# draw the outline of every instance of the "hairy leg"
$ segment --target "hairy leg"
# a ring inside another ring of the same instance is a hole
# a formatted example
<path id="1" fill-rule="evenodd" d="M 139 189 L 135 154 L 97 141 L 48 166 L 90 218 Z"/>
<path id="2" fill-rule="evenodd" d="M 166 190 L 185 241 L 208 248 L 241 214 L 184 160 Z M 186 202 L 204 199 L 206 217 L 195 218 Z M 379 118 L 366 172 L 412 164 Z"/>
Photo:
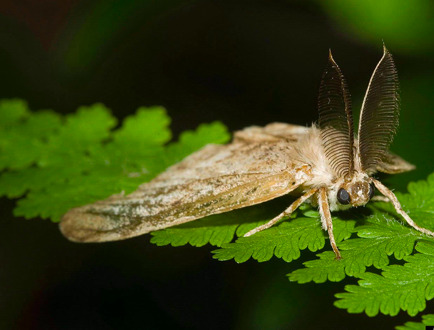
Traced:
<path id="1" fill-rule="evenodd" d="M 245 234 L 244 237 L 247 237 L 252 235 L 256 233 L 271 227 L 272 226 L 282 219 L 283 217 L 291 215 L 294 211 L 310 197 L 317 192 L 318 188 L 315 188 L 310 190 L 303 195 L 292 203 L 286 210 L 265 224 L 257 227 Z"/>
<path id="2" fill-rule="evenodd" d="M 318 196 L 318 201 L 321 218 L 323 224 L 325 223 L 329 237 L 332 248 L 336 256 L 336 259 L 342 259 L 340 252 L 337 247 L 333 232 L 333 225 L 329 207 L 327 194 L 327 190 L 325 187 L 321 187 L 319 191 Z"/>
<path id="3" fill-rule="evenodd" d="M 434 236 L 434 232 L 431 231 L 427 229 L 421 227 L 416 224 L 404 210 L 403 210 L 401 205 L 397 198 L 391 190 L 390 190 L 380 182 L 374 179 L 372 179 L 374 184 L 379 191 L 390 200 L 398 214 L 399 214 L 405 219 L 408 224 L 417 230 L 428 235 L 433 236 Z"/>

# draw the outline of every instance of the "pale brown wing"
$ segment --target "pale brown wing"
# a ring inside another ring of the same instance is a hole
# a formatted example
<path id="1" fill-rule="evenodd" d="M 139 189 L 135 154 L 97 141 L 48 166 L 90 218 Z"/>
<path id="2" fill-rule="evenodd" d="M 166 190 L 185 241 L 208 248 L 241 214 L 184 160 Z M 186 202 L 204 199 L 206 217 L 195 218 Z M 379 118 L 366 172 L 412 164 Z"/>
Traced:
<path id="1" fill-rule="evenodd" d="M 311 128 L 306 127 L 302 126 L 283 123 L 276 122 L 269 124 L 264 127 L 254 126 L 248 127 L 240 131 L 234 132 L 234 143 L 241 142 L 247 143 L 274 142 L 287 142 L 292 144 L 297 142 L 304 136 L 311 131 Z"/>
<path id="2" fill-rule="evenodd" d="M 153 180 L 140 186 L 138 190 L 127 196 L 115 195 L 103 201 L 70 210 L 62 219 L 60 226 L 62 232 L 69 240 L 81 242 L 99 242 L 124 239 L 187 222 L 207 216 L 264 202 L 289 193 L 311 177 L 307 166 L 294 160 L 297 137 L 306 133 L 308 129 L 304 128 L 300 132 L 291 130 L 294 126 L 288 125 L 286 130 L 278 123 L 263 128 L 253 127 L 237 133 L 233 143 L 226 145 L 209 145 L 168 169 Z"/>
<path id="3" fill-rule="evenodd" d="M 394 154 L 388 151 L 384 156 L 382 160 L 377 164 L 377 171 L 390 174 L 395 174 L 413 170 L 417 167 L 414 165 L 406 161 L 397 155 Z"/>

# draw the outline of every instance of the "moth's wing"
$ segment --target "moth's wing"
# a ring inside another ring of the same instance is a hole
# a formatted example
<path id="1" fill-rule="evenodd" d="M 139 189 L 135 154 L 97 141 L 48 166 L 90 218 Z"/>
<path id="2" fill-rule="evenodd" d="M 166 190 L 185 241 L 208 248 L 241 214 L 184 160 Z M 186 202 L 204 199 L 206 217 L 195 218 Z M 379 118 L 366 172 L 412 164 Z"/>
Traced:
<path id="1" fill-rule="evenodd" d="M 248 127 L 241 131 L 235 132 L 234 137 L 234 142 L 256 143 L 263 142 L 273 142 L 278 141 L 282 142 L 285 141 L 292 144 L 296 143 L 312 129 L 307 127 L 302 126 L 275 122 L 277 123 L 271 123 L 264 127 L 254 126 Z"/>
<path id="2" fill-rule="evenodd" d="M 399 156 L 394 154 L 390 152 L 387 152 L 384 156 L 382 160 L 382 161 L 377 164 L 377 171 L 390 174 L 395 174 L 413 170 L 417 167 L 414 165 L 406 161 Z"/>
<path id="3" fill-rule="evenodd" d="M 138 190 L 127 196 L 115 195 L 103 201 L 70 210 L 62 219 L 60 226 L 62 232 L 69 240 L 83 242 L 99 242 L 124 239 L 187 222 L 210 215 L 224 212 L 264 202 L 289 193 L 311 177 L 307 166 L 294 161 L 294 142 L 276 138 L 269 142 L 264 138 L 267 133 L 263 135 L 259 134 L 257 141 L 252 137 L 247 141 L 237 137 L 230 145 L 208 145 L 167 170 L 148 183 L 141 185 Z"/>

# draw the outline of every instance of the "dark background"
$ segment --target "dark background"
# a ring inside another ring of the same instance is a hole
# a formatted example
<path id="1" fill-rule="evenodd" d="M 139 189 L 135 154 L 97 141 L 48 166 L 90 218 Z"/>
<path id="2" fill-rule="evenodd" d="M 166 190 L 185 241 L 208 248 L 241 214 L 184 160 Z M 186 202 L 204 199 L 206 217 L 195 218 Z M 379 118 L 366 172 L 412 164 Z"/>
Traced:
<path id="1" fill-rule="evenodd" d="M 417 171 L 384 179 L 389 186 L 404 192 L 407 181 L 423 179 L 434 169 L 434 99 L 432 91 L 434 80 L 434 5 L 431 1 L 407 0 L 250 1 L 114 0 L 1 0 L 0 5 L 0 98 L 20 97 L 27 100 L 32 109 L 53 109 L 62 113 L 72 113 L 78 106 L 101 102 L 111 108 L 115 116 L 121 119 L 134 112 L 140 106 L 163 105 L 173 119 L 172 128 L 176 135 L 201 123 L 221 120 L 233 131 L 253 124 L 262 125 L 275 121 L 305 125 L 317 120 L 317 91 L 330 47 L 346 77 L 352 93 L 356 116 L 372 71 L 382 55 L 382 39 L 394 56 L 400 75 L 402 98 L 401 128 L 391 149 L 418 166 Z M 11 217 L 14 201 L 0 198 L 1 216 L 0 245 L 0 329 L 327 329 L 389 329 L 408 320 L 409 316 L 402 312 L 397 317 L 353 315 L 333 307 L 334 294 L 343 291 L 344 285 L 356 281 L 352 279 L 337 283 L 299 285 L 288 281 L 285 275 L 314 256 L 305 250 L 301 259 L 289 264 L 276 258 L 262 265 L 253 260 L 243 264 L 214 261 L 210 253 L 213 247 L 157 247 L 149 243 L 149 235 L 115 243 L 80 245 L 69 242 L 61 236 L 55 224 L 37 219 L 27 221 Z M 433 304 L 428 304 L 427 312 L 434 312 Z"/>

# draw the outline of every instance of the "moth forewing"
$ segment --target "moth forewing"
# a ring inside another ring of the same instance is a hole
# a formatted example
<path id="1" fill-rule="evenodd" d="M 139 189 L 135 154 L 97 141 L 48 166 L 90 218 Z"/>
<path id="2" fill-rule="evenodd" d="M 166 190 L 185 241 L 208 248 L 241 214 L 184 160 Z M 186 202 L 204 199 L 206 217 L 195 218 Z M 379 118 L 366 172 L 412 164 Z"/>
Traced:
<path id="1" fill-rule="evenodd" d="M 400 157 L 390 152 L 386 152 L 384 155 L 383 159 L 377 164 L 377 166 L 376 170 L 383 173 L 391 174 L 395 174 L 413 170 L 417 167 L 414 165 L 406 161 Z"/>
<path id="2" fill-rule="evenodd" d="M 153 180 L 140 186 L 138 190 L 128 196 L 116 195 L 106 200 L 70 210 L 62 219 L 60 226 L 61 231 L 68 239 L 78 242 L 98 242 L 125 239 L 191 221 L 211 215 L 265 202 L 289 193 L 311 178 L 308 167 L 296 160 L 296 144 L 309 130 L 303 127 L 281 124 L 272 124 L 264 128 L 252 127 L 236 134 L 234 142 L 228 145 L 209 145 L 168 169 Z"/>
<path id="3" fill-rule="evenodd" d="M 64 215 L 60 224 L 61 231 L 68 239 L 78 242 L 98 242 L 124 239 L 191 221 L 211 215 L 265 202 L 297 190 L 301 196 L 283 212 L 265 224 L 250 231 L 246 236 L 254 234 L 270 227 L 296 210 L 302 203 L 307 202 L 319 207 L 323 229 L 328 231 L 330 242 L 338 260 L 341 258 L 333 233 L 333 225 L 330 211 L 364 205 L 374 196 L 374 186 L 393 204 L 398 213 L 414 228 L 426 234 L 434 236 L 433 232 L 418 226 L 403 210 L 395 195 L 378 181 L 369 176 L 376 172 L 397 173 L 410 170 L 415 167 L 387 150 L 397 126 L 399 100 L 396 68 L 390 54 L 384 46 L 384 54 L 373 74 L 363 104 L 359 132 L 359 139 L 355 153 L 352 113 L 350 97 L 344 77 L 330 53 L 328 64 L 321 83 L 319 101 L 320 125 L 309 128 L 281 123 L 270 124 L 265 127 L 250 127 L 234 134 L 234 141 L 227 145 L 209 145 L 171 167 L 151 181 L 140 186 L 138 190 L 127 196 L 115 195 L 105 200 L 73 209 Z M 383 122 L 392 115 L 392 123 Z"/>

